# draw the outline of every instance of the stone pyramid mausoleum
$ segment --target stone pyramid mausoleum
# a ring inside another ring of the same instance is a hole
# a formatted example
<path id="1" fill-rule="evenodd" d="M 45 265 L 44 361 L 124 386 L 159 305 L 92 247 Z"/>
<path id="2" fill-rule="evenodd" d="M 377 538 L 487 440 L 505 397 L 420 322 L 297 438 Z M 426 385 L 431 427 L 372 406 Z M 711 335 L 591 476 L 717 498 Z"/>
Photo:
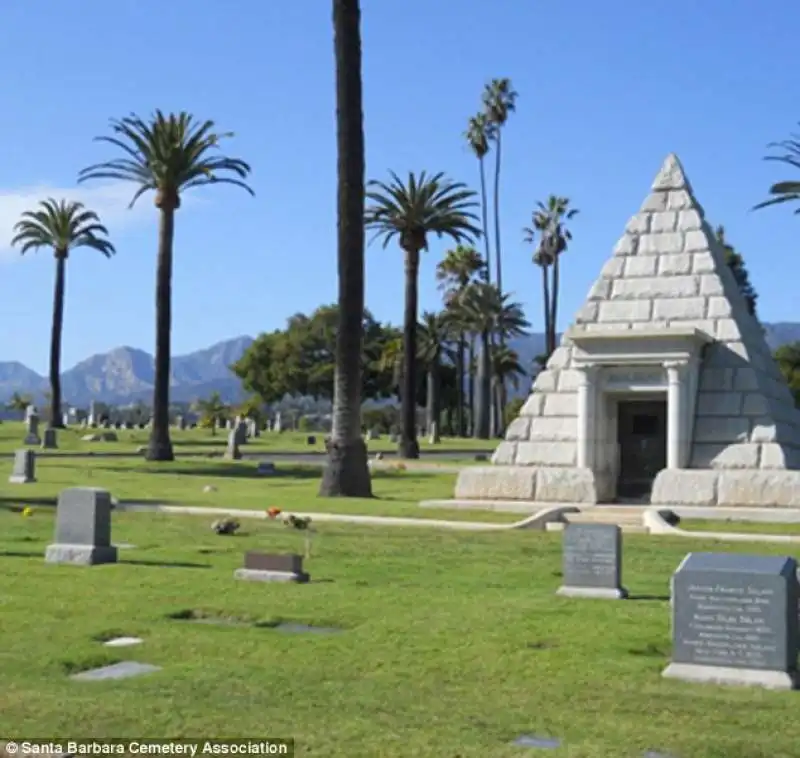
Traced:
<path id="1" fill-rule="evenodd" d="M 767 345 L 760 325 L 749 313 L 714 234 L 675 154 L 665 161 L 638 213 L 630 221 L 574 322 L 534 384 L 531 394 L 488 466 L 462 469 L 456 487 L 457 500 L 507 500 L 581 504 L 623 502 L 707 506 L 800 506 L 800 413 Z"/>

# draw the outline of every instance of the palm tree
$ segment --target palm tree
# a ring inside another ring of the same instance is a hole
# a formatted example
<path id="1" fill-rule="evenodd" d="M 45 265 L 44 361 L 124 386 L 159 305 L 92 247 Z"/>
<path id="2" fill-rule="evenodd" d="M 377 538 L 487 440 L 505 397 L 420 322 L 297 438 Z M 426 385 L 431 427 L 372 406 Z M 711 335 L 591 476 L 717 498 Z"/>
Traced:
<path id="1" fill-rule="evenodd" d="M 109 143 L 123 153 L 123 157 L 90 166 L 80 171 L 79 182 L 96 179 L 125 180 L 138 185 L 131 201 L 131 208 L 142 195 L 151 190 L 155 192 L 155 205 L 160 212 L 156 283 L 156 343 L 152 430 L 145 459 L 152 461 L 169 461 L 175 459 L 169 434 L 169 402 L 174 218 L 184 191 L 211 184 L 226 184 L 238 186 L 253 195 L 253 191 L 244 181 L 250 173 L 250 166 L 242 160 L 230 158 L 217 153 L 221 142 L 233 134 L 216 132 L 214 121 L 199 121 L 186 112 L 166 114 L 158 110 L 146 121 L 135 114 L 125 118 L 111 121 L 112 136 L 100 136 L 95 140 Z"/>
<path id="2" fill-rule="evenodd" d="M 435 443 L 440 442 L 440 376 L 442 359 L 450 356 L 448 346 L 450 332 L 445 314 L 440 313 L 424 312 L 419 327 L 419 335 L 418 356 L 427 373 L 426 410 L 428 434 L 432 436 Z"/>
<path id="3" fill-rule="evenodd" d="M 402 404 L 402 430 L 399 448 L 400 456 L 407 458 L 419 458 L 419 449 L 416 437 L 416 337 L 418 302 L 418 280 L 420 252 L 427 249 L 429 234 L 452 239 L 456 244 L 480 237 L 480 231 L 475 225 L 476 194 L 462 183 L 450 181 L 442 172 L 431 176 L 423 172 L 417 175 L 410 171 L 406 184 L 392 171 L 389 183 L 373 181 L 368 184 L 366 195 L 371 204 L 366 213 L 366 224 L 383 242 L 384 249 L 396 237 L 405 256 L 404 361 Z"/>
<path id="4" fill-rule="evenodd" d="M 364 323 L 364 193 L 365 155 L 363 126 L 361 16 L 359 0 L 333 0 L 333 22 L 336 77 L 338 304 L 339 322 L 336 337 L 332 436 L 327 446 L 328 457 L 319 489 L 320 496 L 372 497 L 372 491 L 365 444 L 361 434 L 362 353 Z"/>
<path id="5" fill-rule="evenodd" d="M 21 254 L 41 248 L 51 248 L 56 262 L 49 368 L 49 377 L 51 390 L 49 428 L 62 428 L 60 366 L 65 294 L 66 262 L 71 251 L 78 248 L 90 248 L 109 258 L 116 252 L 108 238 L 108 231 L 100 222 L 99 216 L 79 202 L 49 198 L 41 202 L 37 210 L 24 212 L 14 228 L 15 234 L 11 242 L 12 247 L 19 245 Z"/>
<path id="6" fill-rule="evenodd" d="M 215 391 L 210 394 L 208 398 L 198 400 L 196 404 L 196 409 L 201 413 L 201 424 L 211 429 L 212 436 L 216 434 L 217 425 L 227 414 L 228 408 L 223 401 L 219 392 Z"/>
<path id="7" fill-rule="evenodd" d="M 524 230 L 526 242 L 533 243 L 537 232 L 539 236 L 539 243 L 533 258 L 534 262 L 541 267 L 543 274 L 543 290 L 545 305 L 546 351 L 548 358 L 556 350 L 558 297 L 560 284 L 560 268 L 559 263 L 561 254 L 566 251 L 572 236 L 571 231 L 564 225 L 578 214 L 578 210 L 569 208 L 569 198 L 550 195 L 546 203 L 538 202 L 537 208 L 532 215 L 532 227 Z M 547 272 L 552 269 L 552 286 L 548 287 Z"/>
<path id="8" fill-rule="evenodd" d="M 455 249 L 447 251 L 444 259 L 437 264 L 436 275 L 440 288 L 444 290 L 446 307 L 445 314 L 446 321 L 456 339 L 457 407 L 457 423 L 459 436 L 465 436 L 464 413 L 464 376 L 465 372 L 466 334 L 467 330 L 463 322 L 463 314 L 459 306 L 459 299 L 470 283 L 478 276 L 485 278 L 487 262 L 474 247 L 459 245 Z"/>
<path id="9" fill-rule="evenodd" d="M 490 139 L 494 139 L 495 125 L 490 122 L 487 113 L 480 112 L 469 119 L 468 126 L 464 136 L 469 146 L 477 158 L 479 163 L 482 229 L 484 242 L 484 267 L 483 274 L 487 282 L 491 282 L 491 254 L 488 227 L 488 206 L 485 171 L 485 158 L 489 151 Z"/>
<path id="10" fill-rule="evenodd" d="M 516 391 L 519 387 L 519 378 L 525 375 L 524 368 L 520 365 L 518 353 L 505 345 L 497 345 L 492 352 L 492 378 L 496 386 L 505 386 L 508 381 Z M 506 416 L 503 405 L 498 404 L 495 417 L 499 424 L 504 424 Z"/>
<path id="11" fill-rule="evenodd" d="M 781 163 L 796 169 L 800 168 L 800 135 L 792 134 L 789 139 L 769 144 L 767 148 L 781 150 L 780 154 L 766 155 L 765 160 Z M 769 193 L 773 197 L 754 206 L 754 210 L 783 203 L 800 201 L 800 180 L 787 180 L 773 184 L 770 188 Z M 794 210 L 794 215 L 800 215 L 800 207 Z"/>
<path id="12" fill-rule="evenodd" d="M 516 110 L 517 92 L 513 89 L 510 79 L 506 78 L 494 79 L 485 86 L 483 97 L 483 102 L 489 128 L 488 136 L 495 144 L 494 209 L 496 272 L 496 282 L 499 292 L 503 292 L 502 277 L 500 219 L 500 186 L 501 164 L 501 140 L 502 130 L 506 123 L 510 114 Z"/>
<path id="13" fill-rule="evenodd" d="M 476 407 L 476 416 L 473 432 L 474 437 L 488 439 L 491 435 L 490 429 L 491 423 L 490 411 L 491 405 L 492 359 L 491 344 L 493 335 L 502 336 L 504 340 L 511 337 L 522 335 L 529 324 L 519 303 L 509 301 L 509 295 L 502 295 L 495 285 L 479 282 L 471 285 L 465 294 L 463 307 L 474 329 L 480 336 L 480 353 L 478 359 L 478 395 Z"/>
<path id="14" fill-rule="evenodd" d="M 9 400 L 6 404 L 6 408 L 9 410 L 20 411 L 25 411 L 29 406 L 33 404 L 33 397 L 28 394 L 22 394 L 15 391 Z"/>

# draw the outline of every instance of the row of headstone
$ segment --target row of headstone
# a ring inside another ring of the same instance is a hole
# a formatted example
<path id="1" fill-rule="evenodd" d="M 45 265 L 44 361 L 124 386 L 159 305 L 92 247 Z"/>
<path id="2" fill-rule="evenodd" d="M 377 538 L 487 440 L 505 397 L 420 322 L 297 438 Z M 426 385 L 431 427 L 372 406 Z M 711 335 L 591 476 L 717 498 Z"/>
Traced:
<path id="1" fill-rule="evenodd" d="M 797 657 L 800 650 L 800 586 L 795 558 L 725 553 L 690 553 L 684 559 L 671 579 L 671 597 L 673 650 L 671 662 L 663 672 L 663 676 L 694 682 L 759 686 L 770 689 L 795 689 L 798 685 Z M 619 526 L 598 524 L 568 524 L 563 532 L 563 583 L 556 593 L 562 596 L 623 599 L 629 596 L 621 581 L 622 535 Z"/>

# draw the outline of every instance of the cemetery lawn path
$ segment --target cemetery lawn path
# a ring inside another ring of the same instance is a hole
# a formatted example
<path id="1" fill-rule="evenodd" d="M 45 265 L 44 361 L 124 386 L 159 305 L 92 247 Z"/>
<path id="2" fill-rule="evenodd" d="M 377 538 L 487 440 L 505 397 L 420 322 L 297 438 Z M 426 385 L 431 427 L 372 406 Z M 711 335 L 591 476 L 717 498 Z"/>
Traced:
<path id="1" fill-rule="evenodd" d="M 16 739 L 37 737 L 294 737 L 298 755 L 331 758 L 510 758 L 536 753 L 508 745 L 521 733 L 562 738 L 564 747 L 541 754 L 574 758 L 640 758 L 647 749 L 687 758 L 796 758 L 800 750 L 792 725 L 797 713 L 797 694 L 697 685 L 660 678 L 670 654 L 669 578 L 688 550 L 717 549 L 717 545 L 635 535 L 624 537 L 624 582 L 634 598 L 626 602 L 559 598 L 560 535 L 537 532 L 468 533 L 324 524 L 313 540 L 309 585 L 260 584 L 233 580 L 245 550 L 302 551 L 302 535 L 273 522 L 247 521 L 238 537 L 212 535 L 205 519 L 119 512 L 113 516 L 113 541 L 137 546 L 121 550 L 118 564 L 88 568 L 44 565 L 43 554 L 53 532 L 52 510 L 26 518 L 0 507 L 0 736 Z M 125 660 L 155 664 L 161 671 L 121 681 L 75 682 L 69 673 Z M 269 627 L 282 620 L 344 629 L 340 634 L 288 634 Z M 731 544 L 725 550 L 785 555 L 790 546 Z M 107 648 L 100 641 L 116 635 L 139 636 L 145 641 L 137 647 Z M 225 621 L 220 625 L 169 618 L 189 610 Z"/>
<path id="2" fill-rule="evenodd" d="M 36 463 L 36 483 L 22 485 L 8 484 L 8 473 L 0 478 L 0 502 L 16 507 L 27 505 L 54 505 L 59 492 L 68 487 L 101 487 L 121 501 L 133 501 L 149 504 L 216 507 L 220 508 L 266 510 L 274 506 L 288 513 L 315 512 L 512 523 L 521 519 L 525 515 L 480 511 L 420 508 L 419 501 L 429 499 L 447 499 L 453 496 L 456 474 L 414 470 L 373 470 L 374 499 L 338 498 L 321 498 L 317 496 L 322 470 L 319 466 L 299 465 L 276 461 L 276 475 L 267 477 L 257 474 L 257 463 L 253 461 L 224 461 L 217 459 L 183 459 L 172 462 L 152 463 L 140 459 L 90 458 L 41 458 Z M 6 469 L 10 475 L 12 463 L 6 460 Z M 208 487 L 215 488 L 210 492 L 203 491 Z"/>
<path id="3" fill-rule="evenodd" d="M 779 535 L 800 535 L 800 523 L 763 522 L 714 519 L 690 519 L 682 518 L 678 527 L 687 531 L 728 532 Z"/>
<path id="4" fill-rule="evenodd" d="M 145 429 L 125 430 L 81 429 L 76 426 L 58 431 L 58 452 L 101 452 L 134 453 L 139 447 L 146 446 L 149 438 L 149 431 Z M 246 453 L 294 452 L 299 453 L 324 453 L 324 433 L 287 432 L 276 434 L 264 432 L 241 449 Z M 171 429 L 170 433 L 176 455 L 189 454 L 224 453 L 227 439 L 227 432 L 221 431 L 214 435 L 208 430 L 198 428 L 185 430 Z M 418 440 L 424 457 L 425 451 L 494 451 L 500 440 L 477 440 L 469 438 L 443 438 L 439 445 L 430 445 L 425 437 Z M 10 453 L 23 446 L 25 431 L 24 422 L 0 422 L 0 453 Z M 398 446 L 385 437 L 367 442 L 368 452 L 395 452 Z M 83 442 L 82 437 L 91 434 L 97 434 L 110 430 L 118 436 L 118 442 Z M 312 446 L 306 441 L 310 433 L 317 439 Z M 40 437 L 45 425 L 43 420 L 40 425 Z"/>

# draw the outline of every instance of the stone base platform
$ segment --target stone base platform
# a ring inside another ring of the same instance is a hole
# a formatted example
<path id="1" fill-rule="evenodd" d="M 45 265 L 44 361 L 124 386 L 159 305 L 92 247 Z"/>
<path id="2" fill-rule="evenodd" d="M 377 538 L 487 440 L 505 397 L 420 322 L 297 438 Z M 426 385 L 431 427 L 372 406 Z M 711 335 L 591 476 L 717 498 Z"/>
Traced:
<path id="1" fill-rule="evenodd" d="M 234 578 L 249 581 L 274 582 L 283 582 L 306 583 L 311 579 L 308 573 L 297 573 L 280 571 L 247 569 L 241 568 L 234 571 Z"/>
<path id="2" fill-rule="evenodd" d="M 563 597 L 580 598 L 611 599 L 628 599 L 628 591 L 624 588 L 615 588 L 579 587 L 563 585 L 557 590 L 556 594 Z"/>
<path id="3" fill-rule="evenodd" d="M 721 667 L 681 663 L 671 663 L 662 673 L 662 677 L 677 679 L 695 683 L 706 683 L 739 686 L 756 686 L 773 690 L 792 690 L 797 688 L 798 682 L 798 677 L 796 673 L 767 670 Z"/>
<path id="4" fill-rule="evenodd" d="M 494 465 L 462 468 L 458 477 L 455 490 L 455 500 L 532 501 L 551 504 L 568 503 L 594 504 L 598 502 L 594 473 L 590 470 L 572 467 L 561 467 L 515 466 Z"/>
<path id="5" fill-rule="evenodd" d="M 655 480 L 651 496 L 651 505 L 666 505 L 741 507 L 753 508 L 766 507 L 780 507 L 795 508 L 800 507 L 800 470 L 739 469 L 682 469 L 678 470 L 661 470 Z"/>
<path id="6" fill-rule="evenodd" d="M 117 562 L 118 555 L 117 546 L 100 546 L 65 544 L 51 544 L 46 548 L 45 562 L 55 564 L 92 565 L 108 564 Z"/>

